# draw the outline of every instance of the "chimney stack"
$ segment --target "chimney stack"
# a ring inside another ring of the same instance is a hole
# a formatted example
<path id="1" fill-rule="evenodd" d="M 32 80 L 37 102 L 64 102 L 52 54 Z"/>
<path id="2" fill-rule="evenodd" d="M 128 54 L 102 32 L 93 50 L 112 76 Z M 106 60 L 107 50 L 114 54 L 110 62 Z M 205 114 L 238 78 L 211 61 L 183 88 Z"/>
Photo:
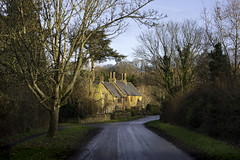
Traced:
<path id="1" fill-rule="evenodd" d="M 122 73 L 122 77 L 121 81 L 125 83 L 126 85 L 127 81 L 126 76 L 127 78 L 126 73 Z"/>
<path id="2" fill-rule="evenodd" d="M 104 76 L 101 76 L 100 78 L 100 82 L 104 82 Z"/>
<path id="3" fill-rule="evenodd" d="M 116 83 L 115 72 L 110 72 L 110 75 L 109 82 Z"/>
<path id="4" fill-rule="evenodd" d="M 127 83 L 127 76 L 125 72 L 124 75 L 124 82 Z"/>
<path id="5" fill-rule="evenodd" d="M 114 73 L 113 71 L 113 82 L 116 83 L 115 71 Z"/>

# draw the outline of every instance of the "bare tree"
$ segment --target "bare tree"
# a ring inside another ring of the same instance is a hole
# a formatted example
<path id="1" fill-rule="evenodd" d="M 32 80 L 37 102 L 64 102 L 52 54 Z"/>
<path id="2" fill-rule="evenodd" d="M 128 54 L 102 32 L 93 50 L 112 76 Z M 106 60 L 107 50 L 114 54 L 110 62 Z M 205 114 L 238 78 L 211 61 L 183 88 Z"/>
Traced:
<path id="1" fill-rule="evenodd" d="M 176 51 L 174 55 L 174 59 L 178 76 L 178 79 L 180 83 L 181 90 L 184 91 L 188 88 L 192 81 L 194 77 L 195 60 L 197 55 L 201 54 L 203 47 L 202 43 L 203 37 L 203 30 L 202 28 L 198 26 L 197 22 L 192 20 L 185 20 L 184 22 L 180 24 L 180 28 L 178 33 L 176 37 Z"/>
<path id="2" fill-rule="evenodd" d="M 15 64 L 19 66 L 18 72 L 25 80 L 28 86 L 43 105 L 51 114 L 49 131 L 48 132 L 48 137 L 55 137 L 57 133 L 58 124 L 59 108 L 66 103 L 68 98 L 71 93 L 77 78 L 83 66 L 93 55 L 85 51 L 84 46 L 91 36 L 101 30 L 104 30 L 113 35 L 120 34 L 127 26 L 125 19 L 130 18 L 135 20 L 140 23 L 150 26 L 155 25 L 154 21 L 162 18 L 162 15 L 158 15 L 156 11 L 152 10 L 140 12 L 141 9 L 152 1 L 152 0 L 100 0 L 22 0 L 16 1 L 16 13 L 19 15 L 17 21 L 17 29 L 12 27 L 6 19 L 10 14 L 8 8 L 9 0 L 3 0 L 1 4 L 2 8 L 1 17 L 1 24 L 6 30 L 5 38 L 1 38 L 1 43 L 8 42 L 7 46 L 14 52 L 13 56 L 16 58 Z M 47 60 L 45 68 L 38 67 L 41 58 L 40 55 L 44 55 Z M 25 6 L 31 2 L 31 8 L 35 11 L 29 15 Z M 28 17 L 36 15 L 35 23 L 29 23 Z M 30 39 L 30 31 L 36 34 L 36 38 Z M 73 70 L 69 73 L 70 65 Z M 13 64 L 7 66 L 13 67 Z M 40 47 L 37 50 L 36 46 Z"/>
<path id="3" fill-rule="evenodd" d="M 240 1 L 238 0 L 229 0 L 225 3 L 223 3 L 217 2 L 215 7 L 213 8 L 213 12 L 211 13 L 212 17 L 208 17 L 207 15 L 208 13 L 205 8 L 203 15 L 203 19 L 205 23 L 205 29 L 209 39 L 212 45 L 212 48 L 220 41 L 223 47 L 224 54 L 226 54 L 232 62 L 233 69 L 233 73 L 236 77 L 236 74 L 239 69 L 239 52 L 240 44 L 239 40 L 240 20 Z"/>
<path id="4" fill-rule="evenodd" d="M 157 82 L 156 84 L 160 84 L 160 87 L 164 87 L 166 91 L 170 94 L 173 94 L 174 83 L 173 80 L 173 72 L 172 68 L 173 64 L 173 55 L 175 51 L 175 42 L 177 33 L 179 29 L 178 24 L 171 22 L 166 23 L 168 24 L 161 24 L 156 27 L 155 28 L 154 35 L 151 31 L 143 33 L 138 37 L 138 39 L 141 45 L 135 49 L 135 53 L 139 58 L 139 56 L 142 58 L 156 70 L 157 72 L 156 76 Z"/>
<path id="5" fill-rule="evenodd" d="M 196 22 L 191 20 L 187 20 L 181 23 L 169 22 L 165 24 L 162 24 L 156 27 L 154 34 L 151 32 L 142 33 L 138 38 L 141 45 L 135 49 L 135 54 L 146 60 L 152 65 L 157 74 L 157 84 L 161 84 L 167 92 L 170 95 L 174 94 L 179 86 L 181 86 L 183 92 L 190 83 L 193 78 L 193 71 L 195 60 L 195 56 L 202 51 L 202 37 L 203 39 L 202 29 L 198 26 Z"/>

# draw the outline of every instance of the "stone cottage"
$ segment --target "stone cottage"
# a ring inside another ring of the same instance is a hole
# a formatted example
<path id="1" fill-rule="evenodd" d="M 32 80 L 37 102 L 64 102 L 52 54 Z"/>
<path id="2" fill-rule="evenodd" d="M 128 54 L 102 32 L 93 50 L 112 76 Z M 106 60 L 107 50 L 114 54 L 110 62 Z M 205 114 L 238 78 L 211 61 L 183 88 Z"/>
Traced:
<path id="1" fill-rule="evenodd" d="M 134 109 L 141 110 L 141 106 L 142 96 L 131 82 L 127 82 L 126 77 L 126 73 L 122 74 L 122 79 L 120 80 L 116 80 L 115 76 L 115 72 L 110 72 L 110 75 L 109 82 L 105 82 L 102 77 L 100 81 L 101 82 L 95 82 L 95 92 L 94 97 L 96 100 L 100 100 L 105 113 L 111 113 L 116 110 Z"/>

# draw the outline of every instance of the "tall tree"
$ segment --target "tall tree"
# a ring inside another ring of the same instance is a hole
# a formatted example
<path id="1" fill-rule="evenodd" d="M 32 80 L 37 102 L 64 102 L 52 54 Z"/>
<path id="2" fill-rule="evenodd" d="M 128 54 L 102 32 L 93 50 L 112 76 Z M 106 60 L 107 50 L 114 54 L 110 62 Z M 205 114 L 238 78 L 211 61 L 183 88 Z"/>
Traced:
<path id="1" fill-rule="evenodd" d="M 215 46 L 215 49 L 208 54 L 209 58 L 210 58 L 209 67 L 211 79 L 214 82 L 217 78 L 221 78 L 219 79 L 226 77 L 224 78 L 228 77 L 229 78 L 231 74 L 231 67 L 227 55 L 223 55 L 223 53 L 221 43 L 217 43 Z"/>
<path id="2" fill-rule="evenodd" d="M 180 85 L 182 92 L 188 89 L 188 88 L 190 84 L 190 80 L 191 82 L 193 74 L 192 71 L 192 64 L 194 60 L 192 59 L 191 54 L 192 54 L 190 50 L 191 45 L 188 45 L 182 49 L 179 47 L 177 47 L 178 54 L 179 58 L 176 61 L 177 67 L 177 71 L 180 82 Z"/>
<path id="3" fill-rule="evenodd" d="M 138 37 L 138 41 L 139 41 L 141 45 L 135 49 L 135 52 L 136 56 L 143 58 L 144 60 L 154 68 L 156 74 L 155 75 L 157 82 L 156 84 L 160 84 L 159 88 L 160 87 L 163 87 L 166 91 L 168 94 L 172 95 L 173 93 L 174 88 L 173 83 L 173 68 L 172 70 L 173 62 L 173 55 L 175 51 L 175 47 L 174 49 L 175 43 L 176 33 L 178 32 L 179 28 L 178 29 L 178 24 L 171 22 L 166 23 L 168 24 L 161 24 L 156 27 L 155 28 L 155 32 L 147 32 L 143 33 Z"/>
<path id="4" fill-rule="evenodd" d="M 3 28 L 7 28 L 7 33 L 1 39 L 1 43 L 3 43 L 11 49 L 16 59 L 15 63 L 19 68 L 18 73 L 24 78 L 26 83 L 30 89 L 36 96 L 41 103 L 50 113 L 51 117 L 48 133 L 48 137 L 56 137 L 58 125 L 59 108 L 65 104 L 72 91 L 78 75 L 84 65 L 93 55 L 88 53 L 84 47 L 86 43 L 97 31 L 106 30 L 116 33 L 121 33 L 123 29 L 127 26 L 125 19 L 130 18 L 149 26 L 155 25 L 154 21 L 162 17 L 162 15 L 158 15 L 156 11 L 150 10 L 147 12 L 140 12 L 141 9 L 153 0 L 135 0 L 131 1 L 125 0 L 120 1 L 116 0 L 17 0 L 13 0 L 16 5 L 16 10 L 11 9 L 7 6 L 13 1 L 7 0 L 2 0 L 1 4 L 2 10 L 0 20 Z M 44 69 L 38 67 L 41 63 L 41 56 L 43 52 L 46 57 L 47 63 Z M 37 22 L 32 24 L 30 19 L 35 16 Z M 70 63 L 72 64 L 73 72 L 68 72 Z M 4 17 L 12 17 L 11 21 L 7 21 Z M 31 34 L 35 35 L 38 37 L 28 38 Z M 28 10 L 33 10 L 32 14 L 28 14 Z M 41 87 L 43 80 L 45 83 L 43 88 Z M 24 7 L 29 6 L 29 1 L 32 7 Z M 11 16 L 12 13 L 18 16 Z M 13 27 L 12 23 L 17 24 Z M 12 63 L 9 67 L 13 67 Z M 10 42 L 11 46 L 7 44 Z"/>
<path id="5" fill-rule="evenodd" d="M 118 61 L 126 57 L 126 56 L 117 53 L 117 51 L 110 47 L 111 40 L 108 38 L 105 32 L 106 31 L 98 31 L 92 35 L 86 43 L 85 48 L 87 52 L 91 55 L 91 68 L 93 79 L 94 82 L 94 71 L 95 63 L 96 61 L 101 62 L 105 61 L 108 59 L 116 59 L 114 60 Z"/>
<path id="6" fill-rule="evenodd" d="M 193 79 L 195 72 L 195 64 L 197 55 L 198 55 L 202 52 L 203 48 L 202 44 L 204 33 L 203 35 L 203 30 L 202 28 L 198 26 L 197 22 L 192 20 L 185 20 L 180 24 L 180 28 L 178 33 L 176 37 L 176 51 L 174 55 L 174 61 L 176 65 L 177 74 L 178 80 L 180 83 L 181 91 L 184 91 L 188 89 L 191 84 L 191 82 Z"/>
<path id="7" fill-rule="evenodd" d="M 223 54 L 227 55 L 231 62 L 233 70 L 232 69 L 233 73 L 234 74 L 236 79 L 237 72 L 239 71 L 240 58 L 239 60 L 240 40 L 239 34 L 240 26 L 240 0 L 229 0 L 225 3 L 223 3 L 217 2 L 215 7 L 213 8 L 213 12 L 211 13 L 212 17 L 206 16 L 209 14 L 205 8 L 204 12 L 203 17 L 205 24 L 205 30 L 212 45 L 212 49 L 216 43 L 221 42 L 222 46 Z"/>
<path id="8" fill-rule="evenodd" d="M 118 61 L 126 57 L 126 56 L 117 53 L 117 51 L 110 47 L 111 40 L 107 36 L 105 32 L 106 31 L 97 31 L 96 33 L 92 34 L 92 35 L 86 43 L 85 45 L 86 53 L 87 51 L 90 56 L 91 66 L 91 72 L 89 80 L 89 95 L 92 96 L 93 96 L 93 88 L 92 84 L 94 80 L 95 82 L 95 70 L 94 72 L 95 66 L 95 62 L 102 62 L 107 60 L 108 59 L 114 59 L 117 61 Z"/>
<path id="9" fill-rule="evenodd" d="M 189 85 L 193 77 L 195 58 L 202 50 L 202 40 L 203 36 L 201 27 L 198 26 L 196 21 L 188 20 L 183 21 L 185 22 L 179 23 L 169 22 L 165 24 L 162 24 L 155 28 L 155 32 L 143 33 L 139 36 L 139 41 L 142 45 L 135 49 L 135 54 L 146 60 L 154 68 L 158 82 L 167 92 L 171 96 L 181 87 L 183 92 Z"/>

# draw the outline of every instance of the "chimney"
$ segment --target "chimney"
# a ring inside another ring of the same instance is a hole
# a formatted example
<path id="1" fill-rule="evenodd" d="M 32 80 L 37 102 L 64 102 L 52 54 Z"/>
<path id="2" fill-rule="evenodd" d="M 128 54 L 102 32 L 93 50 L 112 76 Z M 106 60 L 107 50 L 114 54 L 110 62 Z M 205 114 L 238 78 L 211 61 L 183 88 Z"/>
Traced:
<path id="1" fill-rule="evenodd" d="M 116 83 L 115 71 L 114 73 L 113 71 L 113 82 Z"/>
<path id="2" fill-rule="evenodd" d="M 127 73 L 124 73 L 124 80 L 123 78 L 124 83 L 127 83 Z"/>
<path id="3" fill-rule="evenodd" d="M 126 73 L 122 73 L 122 80 L 126 85 L 127 81 L 127 78 Z"/>
<path id="4" fill-rule="evenodd" d="M 109 82 L 116 83 L 115 72 L 110 72 L 110 75 Z"/>
<path id="5" fill-rule="evenodd" d="M 104 82 L 104 76 L 101 76 L 100 78 L 100 82 Z"/>
<path id="6" fill-rule="evenodd" d="M 110 72 L 109 78 L 109 82 L 112 82 L 112 72 Z"/>

